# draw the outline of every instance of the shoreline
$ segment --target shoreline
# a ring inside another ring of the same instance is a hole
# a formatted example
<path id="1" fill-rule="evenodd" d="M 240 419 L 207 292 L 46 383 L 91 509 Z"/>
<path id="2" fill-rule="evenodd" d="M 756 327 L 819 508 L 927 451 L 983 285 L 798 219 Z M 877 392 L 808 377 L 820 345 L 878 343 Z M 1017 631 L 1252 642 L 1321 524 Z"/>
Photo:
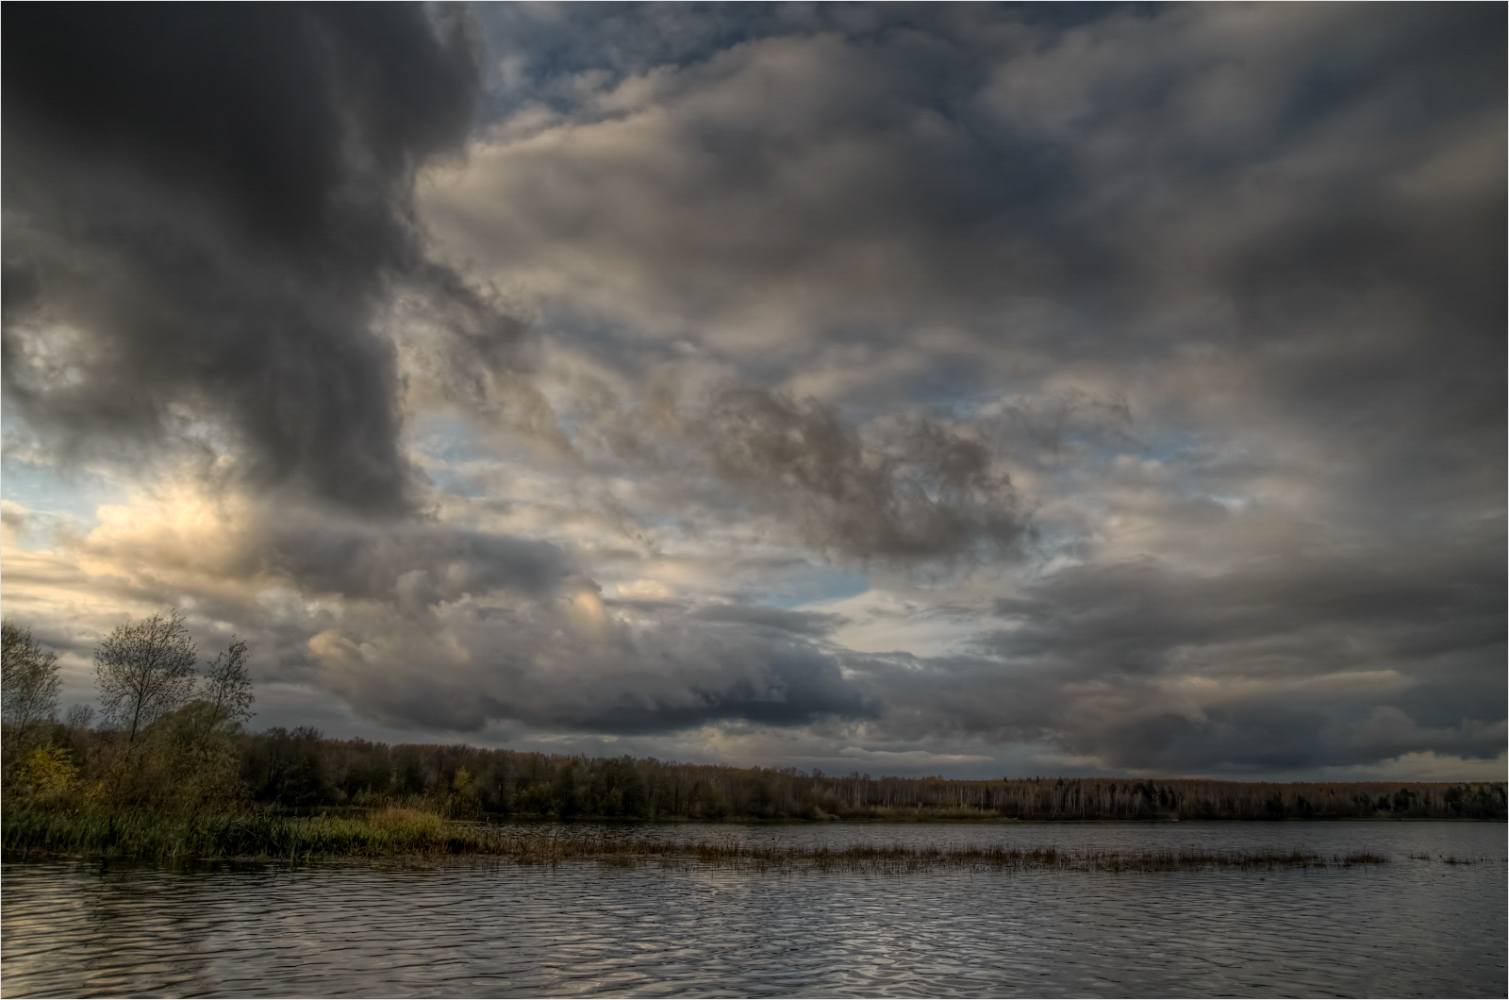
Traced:
<path id="1" fill-rule="evenodd" d="M 445 818 L 434 813 L 391 808 L 360 817 L 290 817 L 262 813 L 179 815 L 107 811 L 68 814 L 23 808 L 5 813 L 0 858 L 8 862 L 57 858 L 146 862 L 303 861 L 466 858 L 515 865 L 545 865 L 589 861 L 612 866 L 685 865 L 792 870 L 869 870 L 902 871 L 951 868 L 1024 871 L 1141 872 L 1220 870 L 1331 869 L 1390 863 L 1391 858 L 1365 851 L 1329 855 L 1310 851 L 1227 851 L 1198 848 L 1132 850 L 1002 846 L 855 845 L 842 847 L 748 844 L 703 830 L 696 838 L 634 836 L 632 828 L 643 824 L 611 824 L 614 833 L 562 824 L 531 830 L 528 823 L 508 826 Z M 1463 859 L 1472 864 L 1492 859 Z"/>
<path id="2" fill-rule="evenodd" d="M 588 863 L 616 867 L 686 868 L 692 866 L 761 871 L 865 871 L 900 872 L 943 870 L 1049 871 L 1087 873 L 1163 873 L 1222 870 L 1256 871 L 1342 869 L 1390 864 L 1393 858 L 1368 852 L 1328 855 L 1310 852 L 1126 851 L 1069 851 L 1050 848 L 914 848 L 901 846 L 837 848 L 753 847 L 703 842 L 656 843 L 588 842 L 552 843 L 541 837 L 541 843 L 500 849 L 408 851 L 390 853 L 196 854 L 151 856 L 108 852 L 7 848 L 0 855 L 4 863 L 59 861 L 205 865 L 291 863 L 393 863 L 398 865 L 472 863 L 517 867 L 543 867 Z M 1451 864 L 1478 864 L 1490 859 L 1472 859 Z"/>

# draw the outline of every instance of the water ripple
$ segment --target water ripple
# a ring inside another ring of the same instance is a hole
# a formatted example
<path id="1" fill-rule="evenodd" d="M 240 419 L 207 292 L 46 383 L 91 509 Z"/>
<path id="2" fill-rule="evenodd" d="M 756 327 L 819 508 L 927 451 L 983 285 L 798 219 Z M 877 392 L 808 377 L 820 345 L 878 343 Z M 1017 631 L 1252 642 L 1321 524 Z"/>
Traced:
<path id="1" fill-rule="evenodd" d="M 405 866 L 390 864 L 160 866 L 53 861 L 4 864 L 0 980 L 3 996 L 865 996 L 1504 996 L 1506 989 L 1504 828 L 1489 825 L 1311 823 L 1150 826 L 798 826 L 634 829 L 631 834 L 836 848 L 854 843 L 1044 846 L 1073 850 L 1373 851 L 1395 859 L 1389 866 L 1356 869 L 1147 873 L 931 871 L 896 874 L 834 871 L 754 872 L 692 866 L 620 868 L 583 863 L 550 868 L 481 864 Z M 1442 865 L 1441 855 L 1491 859 L 1476 865 Z"/>

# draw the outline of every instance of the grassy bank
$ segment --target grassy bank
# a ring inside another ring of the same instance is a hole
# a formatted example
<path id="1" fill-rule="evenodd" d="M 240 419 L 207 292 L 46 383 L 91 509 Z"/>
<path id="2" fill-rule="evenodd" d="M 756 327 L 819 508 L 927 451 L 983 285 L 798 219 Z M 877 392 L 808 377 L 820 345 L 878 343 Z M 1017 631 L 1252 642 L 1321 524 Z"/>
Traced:
<path id="1" fill-rule="evenodd" d="M 346 858 L 477 856 L 518 864 L 552 864 L 582 860 L 621 865 L 652 863 L 716 865 L 764 869 L 787 868 L 910 870 L 945 868 L 1126 872 L 1160 872 L 1214 869 L 1332 868 L 1387 863 L 1387 858 L 1369 853 L 1330 857 L 1306 853 L 1273 853 L 1069 851 L 1002 847 L 920 848 L 897 845 L 818 848 L 755 846 L 731 841 L 563 836 L 449 821 L 435 814 L 402 809 L 383 809 L 366 816 L 295 817 L 256 813 L 172 817 L 137 811 L 62 812 L 23 808 L 7 809 L 2 827 L 6 857 L 73 855 L 145 860 L 252 858 L 308 860 Z"/>

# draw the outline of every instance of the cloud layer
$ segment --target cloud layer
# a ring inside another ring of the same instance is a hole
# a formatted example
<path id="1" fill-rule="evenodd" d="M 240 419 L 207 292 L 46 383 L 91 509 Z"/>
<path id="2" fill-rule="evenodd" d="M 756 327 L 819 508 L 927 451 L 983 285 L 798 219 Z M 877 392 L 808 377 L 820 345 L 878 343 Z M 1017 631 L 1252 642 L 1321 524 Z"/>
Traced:
<path id="1" fill-rule="evenodd" d="M 1504 99 L 1503 10 L 1467 7 L 1176 6 L 1168 8 L 596 7 L 112 12 L 81 22 L 38 10 L 5 16 L 5 380 L 7 481 L 45 483 L 64 500 L 81 473 L 113 483 L 121 499 L 80 522 L 8 489 L 5 605 L 80 658 L 112 614 L 180 604 L 207 633 L 248 635 L 281 719 L 513 743 L 838 768 L 861 758 L 883 768 L 1269 775 L 1388 774 L 1425 766 L 1501 776 L 1505 754 Z"/>

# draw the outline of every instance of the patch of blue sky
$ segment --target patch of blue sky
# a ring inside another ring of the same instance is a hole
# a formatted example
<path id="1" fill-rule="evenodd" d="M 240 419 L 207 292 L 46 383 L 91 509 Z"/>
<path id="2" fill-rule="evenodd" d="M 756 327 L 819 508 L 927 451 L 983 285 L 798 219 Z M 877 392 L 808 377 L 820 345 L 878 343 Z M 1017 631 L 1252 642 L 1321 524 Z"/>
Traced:
<path id="1" fill-rule="evenodd" d="M 628 77 L 662 66 L 682 67 L 703 62 L 731 46 L 790 30 L 791 20 L 785 5 L 750 4 L 684 5 L 584 3 L 576 4 L 480 4 L 472 7 L 497 61 L 489 81 L 494 113 L 502 118 L 524 103 L 538 102 L 559 111 L 571 111 L 585 94 L 571 83 L 588 76 L 600 87 L 613 87 Z"/>
<path id="2" fill-rule="evenodd" d="M 1074 461 L 1060 468 L 1060 476 L 1080 481 L 1098 479 L 1115 474 L 1117 465 L 1128 460 L 1154 464 L 1187 491 L 1199 476 L 1220 461 L 1220 452 L 1201 436 L 1177 431 L 1162 431 L 1149 436 L 1144 429 L 1133 428 L 1132 433 L 1107 436 L 1100 428 L 1078 427 L 1068 424 L 1055 432 L 1059 451 L 1074 455 Z"/>
<path id="3" fill-rule="evenodd" d="M 1175 468 L 1196 469 L 1217 468 L 1245 460 L 1247 456 L 1243 450 L 1234 447 L 1232 441 L 1215 433 L 1165 427 L 1155 436 L 1145 439 L 1141 452 L 1144 457 L 1156 460 Z"/>
<path id="4" fill-rule="evenodd" d="M 1247 508 L 1253 500 L 1233 489 L 1232 471 L 1250 460 L 1247 454 L 1228 445 L 1223 448 L 1204 435 L 1178 430 L 1165 430 L 1153 436 L 1126 437 L 1108 441 L 1088 432 L 1066 431 L 1062 439 L 1065 446 L 1077 445 L 1075 463 L 1058 470 L 1060 482 L 1078 485 L 1117 475 L 1116 464 L 1131 460 L 1156 470 L 1160 490 L 1171 500 L 1212 502 L 1235 513 Z M 1103 516 L 1111 511 L 1111 504 L 1091 490 L 1073 489 L 1080 505 Z"/>
<path id="5" fill-rule="evenodd" d="M 43 517 L 64 518 L 74 522 L 74 526 L 86 530 L 98 524 L 97 510 L 100 505 L 122 503 L 128 499 L 126 491 L 116 483 L 91 473 L 75 470 L 66 472 L 6 455 L 0 462 L 0 497 Z"/>
<path id="6" fill-rule="evenodd" d="M 888 375 L 879 384 L 863 381 L 839 399 L 845 413 L 852 419 L 863 422 L 895 412 L 899 401 L 904 401 L 907 408 L 958 419 L 968 418 L 982 407 L 998 400 L 1002 394 L 1002 387 L 995 375 L 980 364 L 977 357 L 968 352 L 951 353 L 928 352 L 926 363 L 911 370 Z M 848 332 L 841 338 L 830 339 L 829 346 L 841 346 L 852 339 Z M 893 331 L 881 331 L 897 339 L 901 338 Z M 876 355 L 893 348 L 877 348 Z"/>
<path id="7" fill-rule="evenodd" d="M 616 314 L 605 314 L 596 307 L 576 301 L 568 296 L 543 297 L 537 304 L 538 313 L 537 328 L 552 341 L 590 357 L 592 363 L 626 376 L 644 377 L 659 365 L 703 352 L 705 348 L 699 324 L 682 316 L 666 314 L 661 326 L 648 328 Z"/>
<path id="8" fill-rule="evenodd" d="M 480 437 L 471 421 L 453 414 L 428 412 L 415 415 L 408 429 L 408 435 L 412 445 L 428 459 L 448 464 L 465 462 L 489 456 L 492 451 Z"/>
<path id="9" fill-rule="evenodd" d="M 491 493 L 478 478 L 461 471 L 443 467 L 427 469 L 427 476 L 434 485 L 445 493 L 458 497 L 475 500 L 492 499 Z"/>
<path id="10" fill-rule="evenodd" d="M 869 591 L 872 585 L 868 575 L 853 570 L 835 566 L 809 564 L 805 571 L 787 578 L 765 582 L 771 589 L 762 596 L 761 603 L 783 609 L 799 609 L 816 603 L 837 601 L 859 596 Z"/>
<path id="11" fill-rule="evenodd" d="M 476 498 L 488 497 L 492 494 L 476 471 L 479 465 L 503 460 L 494 444 L 483 439 L 472 422 L 453 415 L 429 413 L 416 416 L 409 429 L 411 446 L 423 457 L 424 472 L 435 486 L 444 491 L 461 497 Z"/>
<path id="12" fill-rule="evenodd" d="M 493 54 L 499 56 L 491 82 L 498 110 L 503 113 L 527 98 L 566 110 L 581 90 L 556 84 L 590 74 L 607 87 L 661 66 L 681 68 L 702 63 L 734 46 L 780 35 L 836 31 L 853 38 L 875 38 L 895 33 L 932 34 L 950 30 L 908 5 L 861 6 L 772 3 L 584 3 L 476 4 L 472 8 Z M 971 13 L 975 20 L 1014 21 L 1052 30 L 1062 30 L 1120 14 L 1150 16 L 1158 5 L 1142 3 L 983 4 Z M 960 23 L 951 30 L 969 32 L 969 26 Z"/>

